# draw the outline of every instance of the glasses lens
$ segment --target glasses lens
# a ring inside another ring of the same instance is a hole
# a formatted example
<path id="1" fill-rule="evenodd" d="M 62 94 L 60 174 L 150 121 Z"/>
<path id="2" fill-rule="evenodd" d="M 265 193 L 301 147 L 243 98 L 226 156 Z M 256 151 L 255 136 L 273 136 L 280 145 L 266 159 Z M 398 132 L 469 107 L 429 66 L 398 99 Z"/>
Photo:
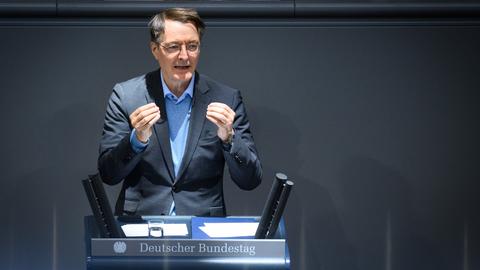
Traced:
<path id="1" fill-rule="evenodd" d="M 164 47 L 168 53 L 177 53 L 179 50 L 180 52 L 181 46 L 178 44 L 169 44 L 165 46 Z"/>
<path id="2" fill-rule="evenodd" d="M 165 49 L 167 53 L 172 54 L 174 54 L 180 52 L 182 48 L 182 44 L 172 43 L 170 44 L 164 44 L 166 45 L 160 44 L 164 49 Z M 191 53 L 196 53 L 198 50 L 200 45 L 198 44 L 200 43 L 192 42 L 194 43 L 190 43 L 186 44 L 186 50 Z"/>
<path id="3" fill-rule="evenodd" d="M 199 44 L 195 43 L 191 43 L 187 45 L 187 50 L 190 52 L 196 52 L 198 50 L 199 46 Z"/>

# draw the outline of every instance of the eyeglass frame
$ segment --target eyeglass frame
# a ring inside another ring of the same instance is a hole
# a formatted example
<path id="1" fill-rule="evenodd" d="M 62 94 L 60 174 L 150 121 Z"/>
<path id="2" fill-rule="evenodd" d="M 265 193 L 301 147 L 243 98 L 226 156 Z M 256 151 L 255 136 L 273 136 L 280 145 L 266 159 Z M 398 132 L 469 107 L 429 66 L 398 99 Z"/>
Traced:
<path id="1" fill-rule="evenodd" d="M 178 54 L 182 51 L 184 46 L 185 46 L 185 50 L 187 53 L 188 54 L 194 54 L 198 53 L 200 49 L 201 43 L 196 41 L 186 43 L 186 42 L 179 43 L 181 42 L 172 42 L 168 44 L 175 45 L 179 45 L 179 47 L 177 51 L 171 52 L 172 51 L 168 51 L 172 49 L 172 48 L 159 42 L 156 42 L 157 44 L 158 45 L 165 49 L 165 51 L 169 54 L 173 55 L 174 54 Z M 195 45 L 197 46 L 195 50 L 193 51 L 189 50 L 188 47 L 190 45 Z"/>

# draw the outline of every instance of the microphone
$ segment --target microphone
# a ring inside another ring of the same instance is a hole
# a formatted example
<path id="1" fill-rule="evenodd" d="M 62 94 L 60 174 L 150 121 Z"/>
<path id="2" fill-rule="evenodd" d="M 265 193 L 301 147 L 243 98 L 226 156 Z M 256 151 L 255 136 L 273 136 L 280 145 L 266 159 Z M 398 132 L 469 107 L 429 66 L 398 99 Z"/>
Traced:
<path id="1" fill-rule="evenodd" d="M 254 238 L 258 239 L 273 238 L 276 231 L 287 202 L 290 192 L 294 184 L 293 182 L 288 180 L 288 178 L 285 174 L 281 173 L 276 173 L 275 178 L 270 191 L 267 201 L 263 210 L 261 218 Z"/>

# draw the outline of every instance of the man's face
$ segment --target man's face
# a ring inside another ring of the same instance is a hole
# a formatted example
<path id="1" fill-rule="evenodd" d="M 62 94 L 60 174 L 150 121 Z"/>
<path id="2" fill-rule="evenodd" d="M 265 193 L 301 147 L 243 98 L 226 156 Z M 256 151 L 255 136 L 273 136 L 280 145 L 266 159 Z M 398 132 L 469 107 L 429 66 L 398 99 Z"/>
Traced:
<path id="1" fill-rule="evenodd" d="M 161 68 L 164 79 L 169 87 L 170 88 L 186 87 L 187 86 L 195 71 L 199 58 L 200 50 L 193 51 L 196 45 L 200 44 L 199 34 L 193 24 L 189 23 L 182 23 L 177 21 L 165 20 L 165 30 L 161 40 L 157 43 L 152 42 L 150 47 L 155 58 L 158 62 Z"/>

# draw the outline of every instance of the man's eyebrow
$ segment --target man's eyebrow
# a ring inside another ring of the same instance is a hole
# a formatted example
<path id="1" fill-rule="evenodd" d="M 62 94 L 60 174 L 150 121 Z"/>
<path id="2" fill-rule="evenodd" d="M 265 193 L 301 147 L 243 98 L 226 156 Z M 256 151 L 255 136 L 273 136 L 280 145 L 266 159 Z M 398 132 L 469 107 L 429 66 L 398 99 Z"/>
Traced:
<path id="1" fill-rule="evenodd" d="M 200 43 L 200 41 L 198 40 L 189 40 L 183 41 L 179 40 L 176 40 L 172 41 L 164 41 L 164 43 L 169 44 L 174 44 L 189 43 Z"/>

